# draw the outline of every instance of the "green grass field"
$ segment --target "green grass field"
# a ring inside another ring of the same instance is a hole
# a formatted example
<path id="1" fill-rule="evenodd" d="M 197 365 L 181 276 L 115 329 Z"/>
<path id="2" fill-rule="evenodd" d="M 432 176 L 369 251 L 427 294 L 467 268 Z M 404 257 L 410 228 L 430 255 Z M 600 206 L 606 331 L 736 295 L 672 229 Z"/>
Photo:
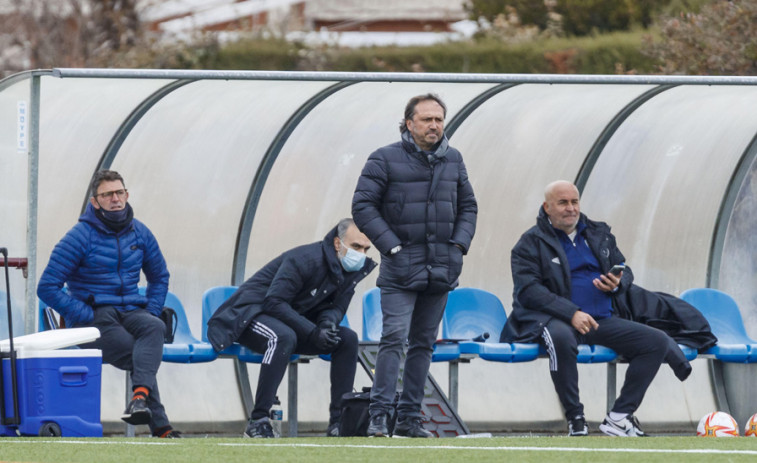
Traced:
<path id="1" fill-rule="evenodd" d="M 35 438 L 0 438 L 0 462 L 47 462 L 54 463 L 135 461 L 140 463 L 157 462 L 304 462 L 310 463 L 369 462 L 373 463 L 422 462 L 543 462 L 547 461 L 579 463 L 584 462 L 625 462 L 629 461 L 674 463 L 681 462 L 757 462 L 757 438 L 739 438 L 662 437 L 627 439 L 600 437 L 571 438 L 562 437 L 497 437 L 470 439 L 432 439 L 304 438 L 257 440 L 234 438 L 191 438 L 179 440 L 161 440 L 149 438 L 61 439 Z"/>

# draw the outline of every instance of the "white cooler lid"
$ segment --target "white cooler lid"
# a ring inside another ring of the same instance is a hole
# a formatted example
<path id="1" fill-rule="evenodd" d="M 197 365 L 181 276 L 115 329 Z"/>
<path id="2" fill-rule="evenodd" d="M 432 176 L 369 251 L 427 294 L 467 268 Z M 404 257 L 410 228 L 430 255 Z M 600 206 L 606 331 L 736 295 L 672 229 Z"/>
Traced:
<path id="1" fill-rule="evenodd" d="M 100 337 L 100 333 L 98 329 L 94 327 L 87 327 L 83 328 L 71 328 L 45 331 L 22 336 L 14 337 L 13 342 L 15 350 L 50 350 L 59 349 L 93 341 Z M 7 339 L 0 341 L 0 352 L 6 352 L 10 351 L 10 341 Z"/>

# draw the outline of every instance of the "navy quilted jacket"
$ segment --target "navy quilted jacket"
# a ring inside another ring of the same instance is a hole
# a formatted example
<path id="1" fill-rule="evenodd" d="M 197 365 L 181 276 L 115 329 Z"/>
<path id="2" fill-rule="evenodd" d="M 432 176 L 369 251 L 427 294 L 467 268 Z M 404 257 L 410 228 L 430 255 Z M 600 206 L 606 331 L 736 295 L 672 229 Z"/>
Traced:
<path id="1" fill-rule="evenodd" d="M 78 222 L 61 240 L 55 247 L 39 282 L 37 293 L 41 300 L 61 314 L 69 327 L 88 325 L 93 321 L 93 307 L 110 304 L 119 310 L 127 311 L 143 308 L 156 315 L 160 315 L 168 289 L 169 275 L 166 264 L 155 237 L 145 225 L 135 219 L 117 235 L 95 216 L 93 205 L 89 204 Z M 138 294 L 139 271 L 144 271 L 147 282 L 146 296 Z M 68 292 L 61 291 L 64 284 L 68 285 Z"/>
<path id="2" fill-rule="evenodd" d="M 362 269 L 354 272 L 344 272 L 338 259 L 333 243 L 338 231 L 335 226 L 322 241 L 296 247 L 285 252 L 264 266 L 240 286 L 216 311 L 208 322 L 207 336 L 216 351 L 221 351 L 237 340 L 253 318 L 264 313 L 284 322 L 296 332 L 300 340 L 304 339 L 321 323 L 339 324 L 345 315 L 355 291 L 355 286 L 371 272 L 376 264 L 368 257 Z"/>
<path id="3" fill-rule="evenodd" d="M 536 225 L 524 233 L 511 252 L 511 265 L 514 285 L 513 294 L 513 309 L 501 334 L 501 342 L 533 342 L 540 336 L 545 324 L 555 317 L 569 324 L 573 315 L 580 308 L 571 301 L 571 283 L 570 266 L 564 250 L 552 226 L 544 209 L 540 207 Z M 606 223 L 591 220 L 581 212 L 579 220 L 588 226 L 583 233 L 589 247 L 599 263 L 602 272 L 606 273 L 613 265 L 624 263 L 625 258 L 617 246 L 615 237 Z M 615 299 L 627 291 L 632 285 L 634 276 L 630 267 L 626 266 L 617 292 L 613 296 L 613 306 L 616 307 Z"/>
<path id="4" fill-rule="evenodd" d="M 382 254 L 378 286 L 415 291 L 441 292 L 450 290 L 457 286 L 463 263 L 463 253 L 467 251 L 474 236 L 477 216 L 477 202 L 460 152 L 453 148 L 447 148 L 445 155 L 429 162 L 426 154 L 407 141 L 401 141 L 381 148 L 370 155 L 362 171 L 353 197 L 352 212 L 356 224 Z M 389 255 L 390 250 L 401 244 L 403 249 L 395 255 Z"/>

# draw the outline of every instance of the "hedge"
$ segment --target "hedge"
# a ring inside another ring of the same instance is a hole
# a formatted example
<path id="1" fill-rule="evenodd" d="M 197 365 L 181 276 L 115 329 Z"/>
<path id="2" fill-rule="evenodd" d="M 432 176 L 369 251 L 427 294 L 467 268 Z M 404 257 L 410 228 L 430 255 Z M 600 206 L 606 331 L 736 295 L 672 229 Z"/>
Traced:
<path id="1" fill-rule="evenodd" d="M 551 73 L 614 74 L 620 72 L 651 73 L 655 68 L 655 61 L 641 52 L 643 32 L 628 32 L 599 35 L 592 37 L 552 39 L 513 44 L 492 40 L 453 42 L 422 47 L 374 47 L 354 49 L 342 49 L 331 47 L 310 49 L 280 40 L 250 40 L 237 42 L 220 48 L 213 54 L 208 54 L 200 65 L 205 68 L 222 69 L 301 70 L 365 72 L 410 72 L 414 71 L 464 73 Z"/>

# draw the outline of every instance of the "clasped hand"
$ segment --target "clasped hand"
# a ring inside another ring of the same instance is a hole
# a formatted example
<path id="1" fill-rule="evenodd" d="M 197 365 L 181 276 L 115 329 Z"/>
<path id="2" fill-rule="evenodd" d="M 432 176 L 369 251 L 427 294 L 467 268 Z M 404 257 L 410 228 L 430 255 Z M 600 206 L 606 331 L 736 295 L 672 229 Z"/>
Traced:
<path id="1" fill-rule="evenodd" d="M 338 335 L 338 331 L 336 327 L 333 323 L 329 323 L 316 327 L 311 334 L 310 337 L 311 342 L 319 349 L 324 350 L 328 350 L 334 348 L 342 340 Z"/>

